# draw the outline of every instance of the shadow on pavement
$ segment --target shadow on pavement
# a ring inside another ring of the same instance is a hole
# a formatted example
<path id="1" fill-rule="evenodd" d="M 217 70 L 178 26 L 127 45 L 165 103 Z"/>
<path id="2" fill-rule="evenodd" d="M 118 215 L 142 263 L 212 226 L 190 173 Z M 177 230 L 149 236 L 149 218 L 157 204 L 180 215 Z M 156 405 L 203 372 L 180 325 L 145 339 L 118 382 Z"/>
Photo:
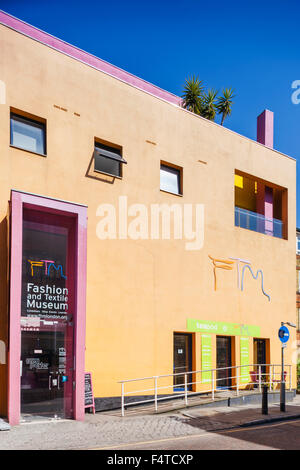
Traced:
<path id="1" fill-rule="evenodd" d="M 192 417 L 185 420 L 185 423 L 196 428 L 220 435 L 229 437 L 281 450 L 300 450 L 300 411 L 299 406 L 288 405 L 285 413 L 281 413 L 278 406 L 273 406 L 271 412 L 267 415 L 262 415 L 260 409 L 246 410 L 240 410 L 227 412 L 217 413 L 211 416 Z"/>

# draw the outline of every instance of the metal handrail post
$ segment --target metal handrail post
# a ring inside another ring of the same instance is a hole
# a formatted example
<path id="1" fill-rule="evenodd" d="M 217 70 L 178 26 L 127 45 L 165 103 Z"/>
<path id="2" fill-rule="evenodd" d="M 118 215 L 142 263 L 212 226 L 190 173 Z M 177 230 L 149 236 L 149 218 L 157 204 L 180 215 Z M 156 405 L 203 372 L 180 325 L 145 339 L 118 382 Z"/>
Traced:
<path id="1" fill-rule="evenodd" d="M 157 381 L 158 377 L 156 375 L 154 378 L 155 397 L 155 409 L 156 413 L 158 409 L 157 400 Z"/>
<path id="2" fill-rule="evenodd" d="M 125 414 L 124 401 L 124 382 L 122 382 L 121 387 L 121 412 L 123 418 Z"/>
<path id="3" fill-rule="evenodd" d="M 188 376 L 205 372 L 211 372 L 211 379 L 203 391 L 207 394 L 211 392 L 211 398 L 213 402 L 215 399 L 218 379 L 217 376 L 218 372 L 230 369 L 232 371 L 231 378 L 236 378 L 236 394 L 239 395 L 244 385 L 242 385 L 244 377 L 242 370 L 242 365 L 226 367 L 215 369 L 205 370 L 199 370 L 191 372 L 185 372 L 161 375 L 157 376 L 139 378 L 119 381 L 121 385 L 121 413 L 124 418 L 126 409 L 125 404 L 125 395 L 135 394 L 139 394 L 146 392 L 151 392 L 151 399 L 134 401 L 130 401 L 126 406 L 128 407 L 136 404 L 153 402 L 155 405 L 155 410 L 158 411 L 158 389 L 162 390 L 171 386 L 159 386 L 157 381 L 161 378 L 183 376 L 184 374 L 184 388 L 180 389 L 184 391 L 178 395 L 178 398 L 184 398 L 186 407 L 188 404 L 188 397 L 198 393 L 198 390 L 191 389 L 191 393 L 189 394 L 188 384 L 206 383 L 208 380 L 198 382 L 194 377 L 188 383 Z M 276 378 L 277 374 L 276 369 L 281 364 L 252 364 L 251 366 L 255 371 L 255 379 L 254 383 L 259 383 L 259 391 L 261 394 L 263 384 L 267 383 L 271 389 L 273 388 L 275 383 L 279 382 Z M 125 392 L 125 385 L 128 383 L 139 382 L 143 380 L 149 380 L 154 379 L 154 387 L 148 388 L 142 390 L 138 389 Z M 285 365 L 287 371 L 285 380 L 284 381 L 288 388 L 292 391 L 293 367 L 290 363 Z M 266 380 L 262 379 L 268 374 L 261 369 L 266 366 L 269 371 L 269 382 Z M 174 393 L 173 395 L 161 397 L 160 400 L 171 398 L 174 398 Z M 232 376 L 234 368 L 236 372 L 236 376 Z M 288 382 L 287 373 L 289 373 L 289 385 Z M 257 380 L 257 375 L 259 375 L 259 380 Z"/>

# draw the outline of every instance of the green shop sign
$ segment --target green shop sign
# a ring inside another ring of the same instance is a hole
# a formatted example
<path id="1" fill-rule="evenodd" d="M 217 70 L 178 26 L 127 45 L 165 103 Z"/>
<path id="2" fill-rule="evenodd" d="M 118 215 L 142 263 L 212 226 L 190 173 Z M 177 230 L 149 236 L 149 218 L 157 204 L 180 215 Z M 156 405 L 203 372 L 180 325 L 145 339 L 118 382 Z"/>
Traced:
<path id="1" fill-rule="evenodd" d="M 247 325 L 235 323 L 231 323 L 211 321 L 199 320 L 191 319 L 187 319 L 187 331 L 194 332 L 198 332 L 209 333 L 213 334 L 220 335 L 241 336 L 242 335 L 254 337 L 260 337 L 260 327 L 251 325 Z"/>
<path id="2" fill-rule="evenodd" d="M 249 342 L 249 337 L 240 337 L 240 366 L 241 364 L 240 373 L 240 377 L 241 383 L 246 383 L 250 382 L 250 369 L 249 365 L 250 361 Z"/>
<path id="3" fill-rule="evenodd" d="M 212 339 L 211 335 L 207 335 L 205 334 L 201 336 L 201 359 L 202 367 L 201 365 L 202 373 L 202 383 L 210 383 L 212 379 L 212 375 L 211 371 L 212 367 Z"/>

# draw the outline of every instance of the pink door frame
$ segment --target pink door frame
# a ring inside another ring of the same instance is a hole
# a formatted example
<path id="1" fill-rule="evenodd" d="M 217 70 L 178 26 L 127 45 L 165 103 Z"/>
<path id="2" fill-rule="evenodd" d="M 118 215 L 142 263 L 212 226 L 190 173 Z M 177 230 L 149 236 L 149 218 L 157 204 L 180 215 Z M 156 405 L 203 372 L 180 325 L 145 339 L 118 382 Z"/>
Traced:
<path id="1" fill-rule="evenodd" d="M 76 218 L 76 239 L 75 250 L 76 254 L 75 301 L 76 308 L 74 342 L 75 369 L 74 373 L 75 387 L 73 400 L 74 406 L 74 420 L 84 420 L 84 384 L 85 362 L 85 336 L 86 314 L 86 275 L 87 253 L 87 207 L 50 198 L 12 190 L 11 195 L 11 236 L 10 249 L 11 254 L 10 265 L 10 303 L 9 326 L 8 367 L 8 420 L 11 425 L 19 425 L 20 417 L 20 369 L 21 347 L 21 298 L 22 276 L 22 243 L 23 221 L 23 206 L 31 207 L 44 212 Z"/>

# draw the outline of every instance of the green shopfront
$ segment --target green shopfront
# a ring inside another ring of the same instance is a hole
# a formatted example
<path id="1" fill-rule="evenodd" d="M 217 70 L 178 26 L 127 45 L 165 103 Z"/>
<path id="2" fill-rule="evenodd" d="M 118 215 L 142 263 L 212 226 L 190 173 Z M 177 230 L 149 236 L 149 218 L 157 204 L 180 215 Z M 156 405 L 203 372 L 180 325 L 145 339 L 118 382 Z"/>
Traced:
<path id="1" fill-rule="evenodd" d="M 266 364 L 268 357 L 269 340 L 260 338 L 260 326 L 223 322 L 191 319 L 187 319 L 187 331 L 191 334 L 196 334 L 200 343 L 201 357 L 202 383 L 210 383 L 212 379 L 212 371 L 217 368 L 216 377 L 216 387 L 219 389 L 226 388 L 230 388 L 236 385 L 236 375 L 240 376 L 239 378 L 241 386 L 248 383 L 250 379 L 250 373 L 252 369 L 256 369 L 261 365 Z M 260 347 L 259 352 L 263 348 L 262 344 L 267 345 L 264 350 L 265 354 L 257 353 L 257 347 Z M 238 366 L 239 373 L 235 374 Z"/>

